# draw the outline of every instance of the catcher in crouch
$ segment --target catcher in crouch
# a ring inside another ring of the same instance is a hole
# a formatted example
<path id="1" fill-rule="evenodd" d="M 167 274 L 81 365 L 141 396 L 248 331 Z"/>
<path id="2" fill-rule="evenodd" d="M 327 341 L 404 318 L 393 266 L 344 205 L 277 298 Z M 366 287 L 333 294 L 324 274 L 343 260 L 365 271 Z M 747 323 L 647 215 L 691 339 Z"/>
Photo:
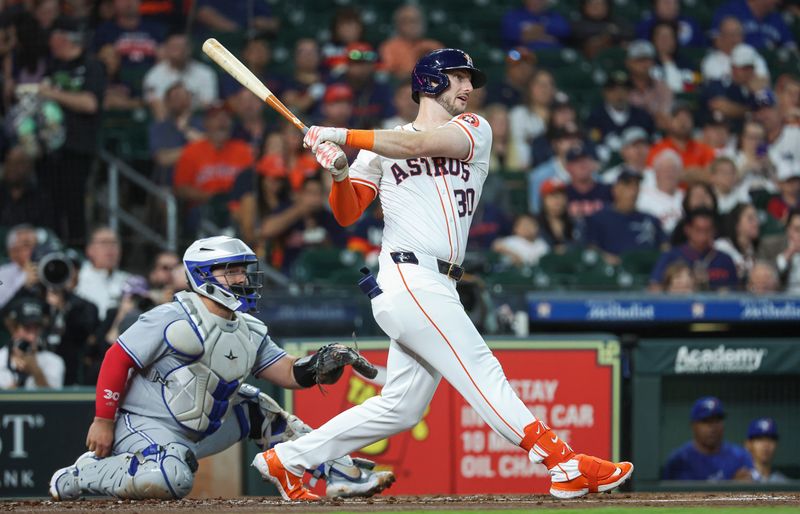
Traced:
<path id="1" fill-rule="evenodd" d="M 265 324 L 245 312 L 254 310 L 260 297 L 261 277 L 254 252 L 240 240 L 223 236 L 197 240 L 186 250 L 183 261 L 191 291 L 177 292 L 173 302 L 156 307 L 143 315 L 110 346 L 102 365 L 96 390 L 96 415 L 87 435 L 87 451 L 73 465 L 57 470 L 50 481 L 50 493 L 55 500 L 75 499 L 84 494 L 109 495 L 125 499 L 174 499 L 185 497 L 192 489 L 198 459 L 222 451 L 242 439 L 252 438 L 265 450 L 279 442 L 294 439 L 312 430 L 300 420 L 281 409 L 275 401 L 252 386 L 243 383 L 249 374 L 287 388 L 303 388 L 337 382 L 347 364 L 372 379 L 378 371 L 354 350 L 337 344 L 324 346 L 315 354 L 299 359 L 289 356 L 270 339 Z M 372 471 L 373 462 L 342 456 L 311 471 L 315 478 L 325 477 L 328 496 L 371 496 L 390 486 L 395 479 L 393 473 Z"/>

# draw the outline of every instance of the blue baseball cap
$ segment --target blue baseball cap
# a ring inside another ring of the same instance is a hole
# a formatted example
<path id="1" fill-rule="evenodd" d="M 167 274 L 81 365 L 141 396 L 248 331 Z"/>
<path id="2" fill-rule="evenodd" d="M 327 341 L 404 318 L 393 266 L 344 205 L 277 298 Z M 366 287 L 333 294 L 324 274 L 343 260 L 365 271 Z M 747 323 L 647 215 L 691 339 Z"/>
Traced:
<path id="1" fill-rule="evenodd" d="M 702 421 L 712 417 L 718 417 L 723 418 L 726 416 L 720 399 L 712 396 L 705 396 L 696 400 L 691 410 L 691 421 Z"/>
<path id="2" fill-rule="evenodd" d="M 763 418 L 758 418 L 751 421 L 748 428 L 747 437 L 749 439 L 764 437 L 772 438 L 777 440 L 779 438 L 776 424 L 773 418 L 765 417 Z"/>

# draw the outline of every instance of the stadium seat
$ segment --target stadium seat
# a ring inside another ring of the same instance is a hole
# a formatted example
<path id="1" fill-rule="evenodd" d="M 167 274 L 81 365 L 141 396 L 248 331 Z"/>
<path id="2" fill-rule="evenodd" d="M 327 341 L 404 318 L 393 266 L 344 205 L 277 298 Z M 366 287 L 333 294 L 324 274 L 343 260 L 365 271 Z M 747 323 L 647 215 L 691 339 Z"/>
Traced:
<path id="1" fill-rule="evenodd" d="M 139 160 L 148 160 L 150 156 L 149 142 L 148 138 L 149 114 L 147 110 L 142 108 L 133 111 L 125 110 L 110 110 L 104 111 L 101 135 L 101 143 L 102 147 L 114 153 L 123 160 L 129 162 Z"/>
<path id="2" fill-rule="evenodd" d="M 615 18 L 627 20 L 629 23 L 633 24 L 642 18 L 644 12 L 650 5 L 649 1 L 646 3 L 639 0 L 613 0 L 612 7 Z"/>
<path id="3" fill-rule="evenodd" d="M 512 214 L 520 214 L 528 211 L 528 191 L 527 174 L 522 172 L 508 171 L 501 171 L 499 174 L 503 181 L 507 192 L 510 204 L 509 209 Z"/>
<path id="4" fill-rule="evenodd" d="M 356 271 L 364 264 L 363 257 L 358 253 L 337 248 L 310 248 L 303 251 L 292 266 L 291 273 L 292 278 L 302 283 L 319 281 L 323 282 L 342 281 L 348 278 L 344 273 L 343 269 Z"/>
<path id="5" fill-rule="evenodd" d="M 639 252 L 632 252 L 622 255 L 622 263 L 619 268 L 618 273 L 618 284 L 621 289 L 640 290 L 646 288 L 650 281 L 651 272 L 660 255 L 658 251 L 653 252 L 645 251 Z"/>
<path id="6" fill-rule="evenodd" d="M 510 285 L 520 285 L 532 282 L 533 276 L 533 270 L 529 267 L 519 267 L 511 266 L 491 273 L 486 277 L 488 282 L 493 284 Z"/>
<path id="7" fill-rule="evenodd" d="M 581 268 L 581 250 L 570 250 L 563 254 L 550 253 L 543 256 L 539 261 L 539 265 L 543 272 L 550 274 L 568 274 L 577 273 Z"/>
<path id="8" fill-rule="evenodd" d="M 609 70 L 624 69 L 626 56 L 626 49 L 619 47 L 610 47 L 599 52 L 596 56 L 594 61 L 596 66 L 600 66 L 604 70 Z"/>
<path id="9" fill-rule="evenodd" d="M 719 4 L 716 2 L 709 2 L 706 0 L 683 0 L 681 14 L 695 19 L 699 26 L 710 28 L 713 19 L 714 11 Z"/>
<path id="10" fill-rule="evenodd" d="M 634 275 L 645 275 L 649 276 L 661 254 L 660 250 L 635 250 L 621 254 L 621 267 L 626 271 Z"/>
<path id="11" fill-rule="evenodd" d="M 575 278 L 575 288 L 578 290 L 601 291 L 614 291 L 619 289 L 619 285 L 617 272 L 617 268 L 609 265 L 605 265 L 597 268 L 584 270 L 578 273 Z"/>

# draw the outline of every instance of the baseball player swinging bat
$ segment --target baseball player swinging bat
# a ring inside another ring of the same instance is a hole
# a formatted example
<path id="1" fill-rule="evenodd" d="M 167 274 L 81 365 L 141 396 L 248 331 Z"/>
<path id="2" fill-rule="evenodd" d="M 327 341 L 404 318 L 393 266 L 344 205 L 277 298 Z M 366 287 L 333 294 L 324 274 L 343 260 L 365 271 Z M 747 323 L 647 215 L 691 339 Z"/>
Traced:
<path id="1" fill-rule="evenodd" d="M 308 131 L 308 127 L 287 108 L 266 86 L 263 82 L 259 79 L 237 58 L 223 45 L 214 38 L 207 38 L 202 47 L 203 52 L 236 80 L 296 127 L 305 135 Z M 346 158 L 339 158 L 334 165 L 338 170 L 347 165 Z"/>

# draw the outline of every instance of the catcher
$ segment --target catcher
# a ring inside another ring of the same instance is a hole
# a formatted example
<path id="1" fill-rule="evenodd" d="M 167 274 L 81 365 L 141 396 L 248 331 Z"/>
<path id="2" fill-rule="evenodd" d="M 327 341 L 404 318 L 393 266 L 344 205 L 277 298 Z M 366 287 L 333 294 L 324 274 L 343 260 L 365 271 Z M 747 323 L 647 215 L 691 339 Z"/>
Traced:
<path id="1" fill-rule="evenodd" d="M 313 355 L 299 359 L 289 356 L 271 340 L 263 323 L 245 312 L 254 310 L 260 297 L 261 277 L 254 252 L 239 239 L 221 236 L 198 240 L 186 250 L 183 261 L 191 291 L 178 292 L 173 300 L 144 314 L 110 346 L 102 365 L 96 390 L 96 415 L 89 429 L 86 442 L 88 449 L 74 464 L 56 471 L 50 482 L 50 494 L 56 500 L 76 499 L 83 494 L 108 495 L 124 499 L 179 499 L 190 493 L 200 458 L 220 452 L 243 438 L 253 438 L 264 450 L 277 443 L 298 437 L 312 430 L 256 388 L 243 383 L 249 374 L 287 388 L 304 388 L 337 382 L 347 364 L 371 379 L 378 371 L 354 350 L 337 344 L 326 345 Z M 391 472 L 374 472 L 372 462 L 343 456 L 310 471 L 315 479 L 325 477 L 328 496 L 371 496 L 390 486 L 395 478 Z"/>

